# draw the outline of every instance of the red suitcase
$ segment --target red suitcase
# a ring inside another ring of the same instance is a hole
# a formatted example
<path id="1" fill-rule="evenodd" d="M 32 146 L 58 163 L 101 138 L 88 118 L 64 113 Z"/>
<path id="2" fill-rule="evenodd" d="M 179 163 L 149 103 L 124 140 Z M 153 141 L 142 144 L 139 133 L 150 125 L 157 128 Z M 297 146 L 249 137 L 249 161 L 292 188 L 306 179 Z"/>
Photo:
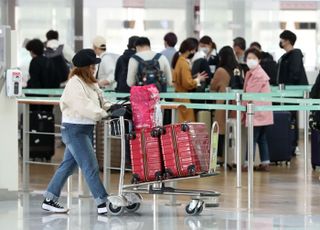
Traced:
<path id="1" fill-rule="evenodd" d="M 204 123 L 186 123 L 184 124 L 180 124 L 168 125 L 164 126 L 164 131 L 160 138 L 161 142 L 162 155 L 163 157 L 166 177 L 173 177 L 194 175 L 200 173 L 208 171 L 209 161 L 209 137 Z"/>
<path id="2" fill-rule="evenodd" d="M 162 173 L 162 159 L 161 155 L 159 139 L 157 130 L 147 128 L 146 129 L 142 129 L 131 135 L 130 142 L 131 158 L 133 179 L 133 183 L 148 181 L 153 181 L 161 179 Z"/>

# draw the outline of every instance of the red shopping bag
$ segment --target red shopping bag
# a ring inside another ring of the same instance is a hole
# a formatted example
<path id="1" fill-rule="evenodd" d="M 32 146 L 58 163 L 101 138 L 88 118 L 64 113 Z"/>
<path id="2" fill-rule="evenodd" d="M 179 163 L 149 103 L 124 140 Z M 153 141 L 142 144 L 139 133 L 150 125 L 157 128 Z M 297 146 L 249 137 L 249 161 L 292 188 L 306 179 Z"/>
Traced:
<path id="1" fill-rule="evenodd" d="M 156 105 L 160 103 L 160 97 L 158 89 L 153 85 L 146 85 L 144 86 L 132 86 L 130 92 L 130 99 L 132 110 L 133 118 L 133 122 L 135 129 L 150 128 L 155 127 L 156 125 L 155 109 Z"/>

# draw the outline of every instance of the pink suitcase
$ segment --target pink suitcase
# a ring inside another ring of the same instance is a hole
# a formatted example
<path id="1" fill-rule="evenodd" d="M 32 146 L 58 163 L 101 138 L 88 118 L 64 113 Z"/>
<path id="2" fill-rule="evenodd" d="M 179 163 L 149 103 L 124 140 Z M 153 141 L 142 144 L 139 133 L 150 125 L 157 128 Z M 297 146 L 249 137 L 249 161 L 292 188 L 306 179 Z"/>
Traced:
<path id="1" fill-rule="evenodd" d="M 164 131 L 160 138 L 161 142 L 162 156 L 163 156 L 165 171 L 165 176 L 171 178 L 169 177 L 189 176 L 202 173 L 208 171 L 209 163 L 209 137 L 208 132 L 204 123 L 185 123 L 181 124 L 168 125 L 164 126 Z"/>
<path id="2" fill-rule="evenodd" d="M 154 129 L 145 128 L 137 131 L 136 133 L 131 135 L 130 142 L 130 147 L 132 167 L 133 183 L 160 180 L 162 175 L 162 159 L 158 134 L 158 132 Z"/>

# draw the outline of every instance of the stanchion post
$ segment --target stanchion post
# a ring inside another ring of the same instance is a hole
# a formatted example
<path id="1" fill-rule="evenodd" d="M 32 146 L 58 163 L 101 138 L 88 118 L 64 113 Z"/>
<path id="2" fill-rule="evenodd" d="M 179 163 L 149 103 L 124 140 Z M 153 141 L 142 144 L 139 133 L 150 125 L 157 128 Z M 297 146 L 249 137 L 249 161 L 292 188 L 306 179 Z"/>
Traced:
<path id="1" fill-rule="evenodd" d="M 241 180 L 241 111 L 237 109 L 236 114 L 236 151 L 236 155 L 237 173 L 237 187 L 240 188 L 242 183 Z M 238 93 L 236 93 L 236 103 L 238 107 L 239 105 L 240 107 L 242 98 L 241 99 L 241 95 L 238 91 Z"/>
<path id="2" fill-rule="evenodd" d="M 248 129 L 248 211 L 251 211 L 253 207 L 253 162 L 254 144 L 254 128 L 253 124 L 254 118 L 254 104 L 252 103 L 248 103 L 247 106 Z"/>
<path id="3" fill-rule="evenodd" d="M 29 104 L 23 104 L 23 127 L 22 131 L 23 147 L 23 189 L 24 191 L 28 191 L 29 189 L 29 181 L 30 169 L 28 161 L 29 161 L 29 157 L 30 153 L 29 148 L 29 136 L 30 138 L 29 132 L 30 128 L 29 127 Z"/>
<path id="4" fill-rule="evenodd" d="M 227 129 L 228 115 L 228 109 L 226 109 L 225 112 L 225 132 L 224 149 L 224 168 L 225 172 L 227 172 L 227 168 L 228 152 L 228 142 L 229 130 Z M 230 87 L 226 87 L 226 93 L 227 93 L 231 92 L 231 88 Z M 225 104 L 228 105 L 229 103 L 229 99 L 228 101 L 227 99 Z"/>
<path id="5" fill-rule="evenodd" d="M 309 118 L 308 114 L 309 114 L 307 110 L 305 110 L 304 113 L 304 170 L 305 182 L 307 178 L 308 168 L 308 134 Z M 309 93 L 306 89 L 306 91 L 304 91 L 304 99 L 308 99 L 309 97 Z"/>

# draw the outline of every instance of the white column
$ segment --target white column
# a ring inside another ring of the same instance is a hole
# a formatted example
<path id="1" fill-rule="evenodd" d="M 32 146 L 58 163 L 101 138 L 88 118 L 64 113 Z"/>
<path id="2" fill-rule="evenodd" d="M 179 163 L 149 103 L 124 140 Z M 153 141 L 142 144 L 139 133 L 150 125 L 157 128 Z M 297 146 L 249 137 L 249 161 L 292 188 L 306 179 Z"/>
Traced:
<path id="1" fill-rule="evenodd" d="M 0 95 L 0 147 L 1 145 L 0 154 L 0 191 L 2 190 L 18 191 L 18 118 L 17 103 L 15 99 L 8 98 L 6 95 L 5 85 L 1 90 Z M 12 31 L 11 36 L 11 54 L 16 54 L 16 33 Z M 12 55 L 11 66 L 16 66 L 16 55 Z"/>

